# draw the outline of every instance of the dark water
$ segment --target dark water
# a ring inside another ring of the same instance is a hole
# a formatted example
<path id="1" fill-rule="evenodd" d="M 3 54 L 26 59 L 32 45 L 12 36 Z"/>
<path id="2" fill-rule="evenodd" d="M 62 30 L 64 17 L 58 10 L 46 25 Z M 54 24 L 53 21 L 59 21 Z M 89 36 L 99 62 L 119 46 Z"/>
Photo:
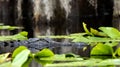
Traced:
<path id="1" fill-rule="evenodd" d="M 112 26 L 112 20 L 113 4 L 113 0 L 106 1 L 104 0 L 97 0 L 99 1 L 91 0 L 1 0 L 0 3 L 0 22 L 10 25 L 22 26 L 25 28 L 22 30 L 25 30 L 29 32 L 28 36 L 31 37 L 39 35 L 55 35 L 68 34 L 72 33 L 83 32 L 82 22 L 84 22 L 88 24 L 88 27 L 98 28 L 100 26 Z M 110 20 L 105 20 L 108 19 Z M 96 5 L 94 5 L 95 3 Z M 95 6 L 97 5 L 97 7 Z"/>

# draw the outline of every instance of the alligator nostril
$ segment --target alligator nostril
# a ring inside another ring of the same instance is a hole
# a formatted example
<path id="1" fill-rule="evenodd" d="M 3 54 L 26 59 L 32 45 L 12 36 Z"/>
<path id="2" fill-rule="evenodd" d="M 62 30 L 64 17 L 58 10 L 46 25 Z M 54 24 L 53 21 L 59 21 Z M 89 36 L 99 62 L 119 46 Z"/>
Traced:
<path id="1" fill-rule="evenodd" d="M 13 43 L 11 46 L 10 44 L 10 47 L 14 47 Z"/>
<path id="2" fill-rule="evenodd" d="M 12 41 L 10 41 L 10 43 L 15 43 Z"/>

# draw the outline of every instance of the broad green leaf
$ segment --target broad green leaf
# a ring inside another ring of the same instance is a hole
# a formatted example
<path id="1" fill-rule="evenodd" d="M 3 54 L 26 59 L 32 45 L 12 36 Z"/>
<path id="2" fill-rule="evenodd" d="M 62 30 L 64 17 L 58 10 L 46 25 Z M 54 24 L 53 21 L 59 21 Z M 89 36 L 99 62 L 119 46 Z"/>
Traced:
<path id="1" fill-rule="evenodd" d="M 10 54 L 11 53 L 6 53 L 4 54 L 0 54 L 0 64 L 6 62 L 8 57 Z"/>
<path id="2" fill-rule="evenodd" d="M 86 37 L 80 36 L 75 38 L 74 38 L 72 42 L 107 42 L 114 41 L 112 39 L 108 38 L 96 37 L 90 37 L 92 36 Z"/>
<path id="3" fill-rule="evenodd" d="M 120 38 L 120 34 L 119 30 L 115 29 L 117 28 L 109 27 L 100 27 L 99 29 L 109 36 L 109 37 L 114 38 Z"/>
<path id="4" fill-rule="evenodd" d="M 101 32 L 98 31 L 98 30 L 91 28 L 90 27 L 90 32 L 95 35 L 100 36 L 107 36 L 105 33 Z"/>
<path id="5" fill-rule="evenodd" d="M 101 44 L 103 43 L 99 43 L 94 47 L 93 48 L 91 51 L 91 55 L 111 55 L 112 57 L 113 51 L 112 47 L 111 47 L 107 45 Z"/>
<path id="6" fill-rule="evenodd" d="M 31 62 L 33 61 L 34 55 L 33 53 L 30 53 L 28 58 L 26 62 L 21 66 L 24 67 L 29 67 Z"/>
<path id="7" fill-rule="evenodd" d="M 0 64 L 0 67 L 13 67 L 11 62 L 9 62 L 11 61 Z"/>
<path id="8" fill-rule="evenodd" d="M 50 57 L 54 56 L 54 53 L 49 49 L 45 48 L 39 52 L 35 54 L 35 57 L 40 57 L 38 58 L 46 57 Z"/>
<path id="9" fill-rule="evenodd" d="M 0 36 L 0 41 L 5 41 L 18 40 L 27 40 L 28 38 L 27 37 L 27 33 L 26 32 L 22 32 L 14 35 L 4 36 Z"/>
<path id="10" fill-rule="evenodd" d="M 86 37 L 92 42 L 107 42 L 112 41 L 110 40 L 112 39 L 108 38 L 96 37 Z"/>
<path id="11" fill-rule="evenodd" d="M 12 55 L 12 58 L 15 58 L 16 56 L 17 55 L 24 50 L 26 50 L 28 48 L 24 46 L 19 46 L 19 47 L 15 49 Z"/>
<path id="12" fill-rule="evenodd" d="M 44 49 L 34 55 L 34 59 L 39 63 L 43 65 L 46 65 L 48 63 L 52 63 L 54 61 L 48 60 L 50 61 L 42 60 L 39 59 L 43 58 L 50 58 L 54 56 L 54 53 L 50 50 L 46 48 L 44 48 Z"/>
<path id="13" fill-rule="evenodd" d="M 24 50 L 15 56 L 15 57 L 12 62 L 12 66 L 15 67 L 21 67 L 28 59 L 30 52 L 30 50 L 26 49 Z"/>
<path id="14" fill-rule="evenodd" d="M 20 34 L 15 34 L 17 35 L 14 35 L 12 39 L 15 40 L 27 40 L 28 38 Z"/>
<path id="15" fill-rule="evenodd" d="M 29 32 L 23 31 L 18 34 L 20 34 L 26 37 L 27 37 L 28 33 Z"/>
<path id="16" fill-rule="evenodd" d="M 29 67 L 30 63 L 32 62 L 33 58 L 29 57 L 26 62 L 21 66 L 24 67 Z"/>

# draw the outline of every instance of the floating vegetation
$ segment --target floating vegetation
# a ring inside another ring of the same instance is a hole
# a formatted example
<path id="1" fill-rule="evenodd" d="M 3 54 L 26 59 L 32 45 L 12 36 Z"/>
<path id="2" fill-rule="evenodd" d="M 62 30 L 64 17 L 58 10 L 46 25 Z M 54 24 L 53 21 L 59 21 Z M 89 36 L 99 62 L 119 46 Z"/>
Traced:
<path id="1" fill-rule="evenodd" d="M 0 36 L 0 41 L 8 41 L 21 40 L 27 40 L 29 38 L 27 37 L 28 33 L 24 31 L 19 33 L 18 34 L 5 36 Z"/>
<path id="2" fill-rule="evenodd" d="M 1 25 L 0 28 L 0 30 L 12 30 L 19 29 L 23 29 L 23 27 L 12 26 L 6 25 Z"/>

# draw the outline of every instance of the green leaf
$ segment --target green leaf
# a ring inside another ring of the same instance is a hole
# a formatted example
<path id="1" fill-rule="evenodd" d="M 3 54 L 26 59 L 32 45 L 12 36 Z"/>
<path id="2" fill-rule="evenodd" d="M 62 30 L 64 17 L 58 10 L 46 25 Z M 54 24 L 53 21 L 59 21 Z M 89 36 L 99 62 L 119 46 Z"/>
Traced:
<path id="1" fill-rule="evenodd" d="M 109 36 L 109 37 L 114 38 L 120 38 L 120 34 L 119 30 L 115 29 L 117 28 L 109 27 L 100 27 L 99 29 Z"/>
<path id="2" fill-rule="evenodd" d="M 88 37 L 80 36 L 75 38 L 74 38 L 72 42 L 89 42 L 87 43 L 92 42 L 107 42 L 114 41 L 112 39 L 108 38 L 97 37 L 93 37 L 89 36 Z"/>
<path id="3" fill-rule="evenodd" d="M 29 67 L 29 66 L 32 61 L 34 59 L 29 57 L 26 62 L 21 66 L 24 67 Z"/>
<path id="4" fill-rule="evenodd" d="M 105 33 L 101 32 L 98 31 L 98 30 L 91 28 L 90 27 L 90 32 L 95 35 L 100 36 L 107 36 Z"/>
<path id="5" fill-rule="evenodd" d="M 93 37 L 89 36 L 90 37 L 86 37 L 92 42 L 108 42 L 112 39 L 108 38 L 97 37 Z"/>
<path id="6" fill-rule="evenodd" d="M 80 37 L 76 37 L 75 40 L 74 38 L 72 42 L 92 42 L 90 40 L 85 37 L 81 36 L 78 36 Z"/>
<path id="7" fill-rule="evenodd" d="M 86 33 L 90 35 L 92 35 L 92 33 L 88 30 L 86 26 L 87 26 L 83 21 L 83 27 Z"/>
<path id="8" fill-rule="evenodd" d="M 120 55 L 120 46 L 117 50 L 117 53 L 119 57 Z"/>
<path id="9" fill-rule="evenodd" d="M 116 67 L 115 65 L 120 65 L 120 59 L 106 59 L 108 60 L 100 61 L 102 62 L 95 64 L 98 66 L 107 66 L 114 65 Z"/>
<path id="10" fill-rule="evenodd" d="M 13 39 L 16 40 L 27 40 L 28 38 L 27 39 L 28 32 L 24 31 L 21 32 L 13 36 Z"/>
<path id="11" fill-rule="evenodd" d="M 94 47 L 93 48 L 91 51 L 91 55 L 111 55 L 112 57 L 113 51 L 112 47 L 111 47 L 107 45 L 101 44 L 103 43 L 99 43 Z"/>
<path id="12" fill-rule="evenodd" d="M 23 31 L 18 34 L 20 34 L 26 37 L 27 37 L 28 33 L 29 32 Z"/>
<path id="13" fill-rule="evenodd" d="M 22 32 L 14 35 L 4 36 L 0 36 L 0 41 L 5 41 L 18 40 L 27 40 L 28 39 L 27 34 L 26 32 Z"/>
<path id="14" fill-rule="evenodd" d="M 0 26 L 0 29 L 6 30 L 4 29 L 9 29 L 11 27 L 8 25 L 6 26 Z"/>
<path id="15" fill-rule="evenodd" d="M 35 57 L 43 58 L 44 57 L 50 57 L 54 56 L 54 53 L 49 49 L 45 48 L 39 52 L 35 54 Z"/>
<path id="16" fill-rule="evenodd" d="M 9 62 L 7 62 L 0 64 L 0 67 L 13 67 L 11 64 L 10 60 Z"/>
<path id="17" fill-rule="evenodd" d="M 51 60 L 47 61 L 45 60 L 41 60 L 41 58 L 50 58 L 54 56 L 54 54 L 50 49 L 44 48 L 44 49 L 34 55 L 35 60 L 39 63 L 43 65 L 46 65 L 48 63 L 52 63 L 52 61 Z"/>
<path id="18" fill-rule="evenodd" d="M 118 46 L 116 45 L 120 44 L 117 42 L 111 41 L 112 42 L 107 42 L 104 44 L 112 47 Z"/>
<path id="19" fill-rule="evenodd" d="M 28 48 L 24 46 L 19 46 L 19 47 L 15 49 L 12 55 L 12 58 L 15 58 L 16 56 L 17 55 L 24 50 L 26 50 Z"/>
<path id="20" fill-rule="evenodd" d="M 12 39 L 15 40 L 27 40 L 28 38 L 20 34 L 15 34 L 17 35 L 14 35 Z"/>
<path id="21" fill-rule="evenodd" d="M 24 67 L 29 67 L 29 66 L 33 59 L 34 58 L 34 54 L 32 53 L 30 53 L 28 58 L 26 62 L 21 66 Z"/>
<path id="22" fill-rule="evenodd" d="M 120 56 L 120 47 L 118 47 L 114 53 L 114 55 L 112 56 L 116 57 L 116 55 Z"/>
<path id="23" fill-rule="evenodd" d="M 21 67 L 28 59 L 30 52 L 30 50 L 26 49 L 24 50 L 15 56 L 15 57 L 12 62 L 12 66 L 15 67 Z"/>

